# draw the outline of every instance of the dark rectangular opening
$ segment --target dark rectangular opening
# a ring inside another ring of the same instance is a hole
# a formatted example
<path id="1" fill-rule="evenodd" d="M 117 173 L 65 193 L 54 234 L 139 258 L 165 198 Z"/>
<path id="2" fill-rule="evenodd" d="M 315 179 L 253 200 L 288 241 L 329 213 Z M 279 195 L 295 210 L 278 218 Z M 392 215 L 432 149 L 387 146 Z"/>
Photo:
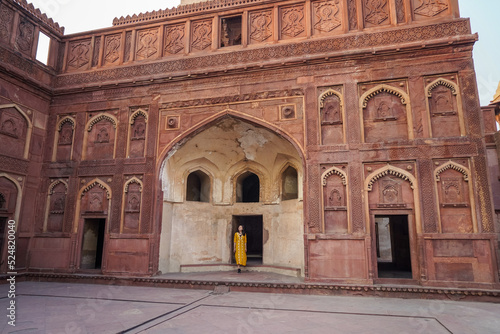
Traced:
<path id="1" fill-rule="evenodd" d="M 232 17 L 221 18 L 221 22 L 220 43 L 220 47 L 224 47 L 237 45 L 241 45 L 242 41 L 242 16 L 234 16 Z"/>
<path id="2" fill-rule="evenodd" d="M 250 215 L 248 216 L 233 216 L 232 237 L 236 232 L 239 225 L 243 225 L 245 230 L 247 234 L 247 264 L 262 264 L 263 258 L 263 215 Z M 235 262 L 233 256 L 233 263 Z"/>
<path id="3" fill-rule="evenodd" d="M 84 223 L 82 243 L 81 258 L 80 269 L 101 269 L 103 252 L 104 239 L 106 219 L 91 218 L 93 219 L 85 219 Z"/>
<path id="4" fill-rule="evenodd" d="M 412 279 L 411 255 L 408 216 L 406 215 L 388 215 L 386 216 L 375 216 L 376 245 L 378 276 L 380 278 Z"/>

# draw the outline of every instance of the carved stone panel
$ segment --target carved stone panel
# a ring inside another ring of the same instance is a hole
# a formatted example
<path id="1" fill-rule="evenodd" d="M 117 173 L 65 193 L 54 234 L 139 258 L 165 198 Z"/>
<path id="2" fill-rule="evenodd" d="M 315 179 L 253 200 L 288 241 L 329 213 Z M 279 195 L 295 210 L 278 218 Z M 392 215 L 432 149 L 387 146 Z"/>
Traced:
<path id="1" fill-rule="evenodd" d="M 306 35 L 305 30 L 304 5 L 296 5 L 294 6 L 280 8 L 280 15 L 281 19 L 280 23 L 281 27 L 281 34 L 280 38 L 285 39 L 301 37 Z"/>
<path id="2" fill-rule="evenodd" d="M 204 50 L 210 47 L 212 43 L 212 20 L 206 20 L 204 21 L 198 21 L 192 23 L 192 35 L 191 42 L 192 40 L 191 46 L 194 51 L 199 51 Z"/>
<path id="3" fill-rule="evenodd" d="M 405 140 L 409 138 L 406 111 L 406 107 L 402 102 L 400 97 L 388 92 L 380 92 L 368 100 L 363 114 L 364 122 L 365 142 L 379 142 L 395 140 Z"/>
<path id="4" fill-rule="evenodd" d="M 4 5 L 0 5 L 0 41 L 2 41 L 8 43 L 11 35 L 12 33 L 12 27 L 14 14 L 12 10 Z"/>
<path id="5" fill-rule="evenodd" d="M 383 208 L 405 208 L 406 204 L 403 202 L 402 193 L 402 188 L 401 184 L 406 181 L 399 178 L 389 176 L 380 181 L 379 190 L 379 200 L 377 206 Z"/>
<path id="6" fill-rule="evenodd" d="M 334 31 L 341 31 L 342 25 L 342 5 L 340 0 L 329 0 L 327 1 L 317 1 L 313 2 L 313 14 L 314 12 L 313 20 L 314 34 L 326 33 L 330 33 Z"/>
<path id="7" fill-rule="evenodd" d="M 130 143 L 129 152 L 128 156 L 132 158 L 137 157 L 142 157 L 144 156 L 146 137 L 146 132 L 147 124 L 146 119 L 144 115 L 139 115 L 133 119 L 133 123 L 130 127 L 131 134 L 130 135 Z"/>
<path id="8" fill-rule="evenodd" d="M 448 137 L 459 136 L 461 135 L 456 92 L 454 87 L 448 87 L 442 84 L 440 84 L 428 91 L 428 100 L 430 112 L 432 132 L 433 137 Z"/>
<path id="9" fill-rule="evenodd" d="M 94 67 L 98 66 L 99 62 L 99 57 L 101 46 L 101 38 L 100 36 L 95 38 L 94 47 L 92 58 L 92 62 L 91 66 Z"/>
<path id="10" fill-rule="evenodd" d="M 396 9 L 397 23 L 402 23 L 406 22 L 406 15 L 405 0 L 396 0 Z"/>
<path id="11" fill-rule="evenodd" d="M 81 213 L 85 215 L 86 214 L 99 214 L 106 215 L 108 212 L 108 207 L 109 199 L 108 201 L 106 190 L 102 188 L 98 185 L 94 185 L 92 188 L 83 194 L 81 205 Z"/>
<path id="12" fill-rule="evenodd" d="M 59 136 L 57 146 L 56 161 L 66 161 L 71 159 L 71 154 L 73 139 L 74 128 L 74 124 L 68 121 L 62 124 L 58 130 L 59 132 Z"/>
<path id="13" fill-rule="evenodd" d="M 458 170 L 452 167 L 445 170 L 438 174 L 437 184 L 438 190 L 440 214 L 442 233 L 473 233 L 473 224 L 469 188 L 468 181 L 468 176 L 463 174 L 463 170 Z"/>
<path id="14" fill-rule="evenodd" d="M 323 93 L 320 97 L 320 105 L 321 135 L 322 145 L 332 145 L 344 143 L 343 114 L 342 101 L 340 97 L 340 93 L 335 93 L 332 89 Z"/>
<path id="15" fill-rule="evenodd" d="M 449 0 L 412 0 L 412 5 L 414 17 L 415 20 L 421 20 L 447 15 L 450 7 Z"/>
<path id="16" fill-rule="evenodd" d="M 34 32 L 35 28 L 33 24 L 27 20 L 21 17 L 18 28 L 18 34 L 16 38 L 15 46 L 16 50 L 17 50 L 27 55 L 31 55 L 31 53 L 33 46 L 34 36 Z"/>
<path id="17" fill-rule="evenodd" d="M 26 120 L 19 112 L 16 108 L 6 108 L 4 109 L 0 109 L 0 145 L 2 154 L 13 157 L 22 158 L 24 157 L 24 153 L 28 128 Z"/>
<path id="18" fill-rule="evenodd" d="M 347 0 L 348 12 L 349 26 L 349 30 L 354 30 L 358 29 L 357 6 L 357 1 L 355 0 Z"/>
<path id="19" fill-rule="evenodd" d="M 389 0 L 363 0 L 363 14 L 365 25 L 365 27 L 373 27 L 385 25 L 390 24 L 389 7 Z"/>
<path id="20" fill-rule="evenodd" d="M 347 233 L 348 231 L 347 201 L 346 197 L 347 193 L 346 188 L 345 181 L 341 175 L 332 171 L 326 175 L 323 180 L 323 198 L 324 220 L 324 225 L 325 233 Z"/>
<path id="21" fill-rule="evenodd" d="M 255 12 L 250 12 L 249 16 L 250 28 L 250 43 L 260 43 L 272 40 L 273 33 L 272 28 L 272 22 L 273 14 L 271 9 Z"/>
<path id="22" fill-rule="evenodd" d="M 125 212 L 122 233 L 139 233 L 140 222 L 141 202 L 142 195 L 141 190 L 140 184 L 136 183 L 130 183 L 125 194 Z"/>
<path id="23" fill-rule="evenodd" d="M 143 30 L 137 31 L 136 41 L 137 45 L 136 46 L 136 60 L 140 60 L 153 58 L 158 57 L 159 43 L 159 32 L 157 28 L 153 29 Z"/>
<path id="24" fill-rule="evenodd" d="M 87 136 L 87 147 L 86 158 L 91 160 L 102 159 L 112 159 L 114 152 L 114 146 L 116 133 L 116 129 L 114 124 L 110 120 L 106 119 L 102 119 L 93 125 Z"/>
<path id="25" fill-rule="evenodd" d="M 131 31 L 127 31 L 125 35 L 124 54 L 123 58 L 124 57 L 123 61 L 124 63 L 129 61 L 130 60 L 132 45 L 132 33 Z"/>
<path id="26" fill-rule="evenodd" d="M 58 183 L 52 190 L 50 194 L 49 210 L 49 214 L 47 222 L 47 232 L 63 232 L 63 227 L 64 217 L 66 202 L 66 195 L 67 191 L 66 187 L 64 183 Z"/>
<path id="27" fill-rule="evenodd" d="M 17 193 L 18 191 L 16 185 L 10 180 L 4 177 L 0 177 L 0 200 L 1 204 L 0 209 L 0 213 L 4 214 L 8 214 L 12 215 L 16 209 Z"/>
<path id="28" fill-rule="evenodd" d="M 89 63 L 91 58 L 90 51 L 91 40 L 84 40 L 78 41 L 70 42 L 69 46 L 68 55 L 67 67 L 68 71 L 75 70 L 84 69 Z"/>
<path id="29" fill-rule="evenodd" d="M 179 25 L 167 26 L 165 28 L 164 46 L 165 44 L 164 50 L 165 54 L 177 54 L 183 51 L 185 46 L 185 38 L 184 40 L 185 32 L 185 27 L 184 23 Z"/>
<path id="30" fill-rule="evenodd" d="M 104 49 L 104 55 L 103 64 L 105 65 L 118 64 L 120 58 L 121 38 L 121 34 L 117 34 L 113 35 L 105 36 Z"/>

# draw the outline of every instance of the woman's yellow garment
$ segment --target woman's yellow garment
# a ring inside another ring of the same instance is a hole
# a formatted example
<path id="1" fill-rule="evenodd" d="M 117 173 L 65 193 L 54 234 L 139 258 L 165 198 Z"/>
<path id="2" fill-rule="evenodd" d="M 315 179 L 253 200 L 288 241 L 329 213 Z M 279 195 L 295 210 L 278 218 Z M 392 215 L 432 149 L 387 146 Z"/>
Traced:
<path id="1" fill-rule="evenodd" d="M 246 248 L 247 239 L 246 234 L 241 236 L 238 232 L 236 232 L 234 238 L 235 251 L 235 255 L 236 263 L 239 265 L 246 266 L 247 258 L 246 252 L 245 248 Z"/>

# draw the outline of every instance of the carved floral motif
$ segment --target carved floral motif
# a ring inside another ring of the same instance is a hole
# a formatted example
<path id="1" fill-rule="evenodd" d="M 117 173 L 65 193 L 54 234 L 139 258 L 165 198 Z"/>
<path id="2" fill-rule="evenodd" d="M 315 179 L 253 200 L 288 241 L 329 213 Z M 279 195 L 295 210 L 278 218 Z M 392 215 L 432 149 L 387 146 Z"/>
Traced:
<path id="1" fill-rule="evenodd" d="M 13 16 L 13 11 L 8 8 L 4 6 L 0 6 L 0 40 L 7 41 L 9 40 L 11 33 L 11 28 Z"/>
<path id="2" fill-rule="evenodd" d="M 165 33 L 165 52 L 172 54 L 176 54 L 184 50 L 184 41 L 185 29 L 184 25 L 178 25 L 174 26 L 167 26 Z"/>
<path id="3" fill-rule="evenodd" d="M 90 46 L 91 40 L 81 41 L 75 42 L 70 44 L 69 48 L 68 67 L 75 69 L 79 69 L 83 67 L 89 63 L 90 59 Z"/>
<path id="4" fill-rule="evenodd" d="M 406 12 L 405 7 L 404 0 L 396 0 L 396 6 L 397 22 L 400 23 L 404 23 L 405 21 Z"/>
<path id="5" fill-rule="evenodd" d="M 388 6 L 388 0 L 364 0 L 365 14 L 365 21 L 374 25 L 379 25 L 385 21 L 389 19 Z"/>
<path id="6" fill-rule="evenodd" d="M 16 39 L 16 45 L 18 49 L 19 50 L 26 53 L 30 53 L 32 47 L 34 36 L 34 25 L 29 22 L 25 20 L 21 20 L 19 24 L 18 31 L 18 35 Z"/>
<path id="7" fill-rule="evenodd" d="M 284 35 L 292 37 L 296 37 L 301 34 L 305 31 L 304 16 L 304 9 L 302 5 L 298 6 L 290 7 L 282 9 L 281 17 L 282 19 L 282 26 L 281 31 L 282 35 Z"/>
<path id="8" fill-rule="evenodd" d="M 192 39 L 193 40 L 192 45 L 193 48 L 199 50 L 203 50 L 209 47 L 212 43 L 212 22 L 207 20 L 208 21 L 194 22 L 192 28 L 193 32 Z"/>
<path id="9" fill-rule="evenodd" d="M 112 35 L 110 36 L 106 36 L 105 40 L 104 53 L 104 59 L 106 63 L 112 63 L 110 64 L 117 62 L 120 56 L 119 54 L 121 42 L 121 36 L 119 35 Z"/>
<path id="10" fill-rule="evenodd" d="M 272 19 L 272 10 L 263 10 L 265 11 L 256 12 L 250 14 L 250 24 L 251 28 L 250 35 L 251 40 L 254 40 L 259 42 L 263 42 L 269 39 L 272 35 L 272 25 L 271 27 Z"/>
<path id="11" fill-rule="evenodd" d="M 342 24 L 341 15 L 339 15 L 340 9 L 339 0 L 332 0 L 328 1 L 314 2 L 314 8 L 317 19 L 316 23 L 314 25 L 315 29 L 325 32 L 331 32 Z"/>
<path id="12" fill-rule="evenodd" d="M 415 10 L 415 13 L 424 16 L 428 17 L 432 17 L 437 15 L 448 9 L 448 4 L 446 0 L 419 0 L 420 4 Z"/>
<path id="13" fill-rule="evenodd" d="M 357 29 L 358 26 L 357 21 L 357 13 L 356 0 L 348 0 L 348 10 L 349 28 L 350 30 L 354 30 Z"/>
<path id="14" fill-rule="evenodd" d="M 158 29 L 152 29 L 150 30 L 138 31 L 137 42 L 137 54 L 136 58 L 138 60 L 151 58 L 153 56 L 158 53 Z"/>

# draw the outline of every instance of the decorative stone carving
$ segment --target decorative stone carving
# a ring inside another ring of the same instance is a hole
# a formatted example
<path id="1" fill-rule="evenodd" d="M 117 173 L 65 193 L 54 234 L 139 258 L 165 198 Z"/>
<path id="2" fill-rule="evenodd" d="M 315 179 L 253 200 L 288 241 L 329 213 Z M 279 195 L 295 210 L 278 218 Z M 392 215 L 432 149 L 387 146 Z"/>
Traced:
<path id="1" fill-rule="evenodd" d="M 420 15 L 427 17 L 433 17 L 447 10 L 449 6 L 447 0 L 418 0 L 419 6 L 415 8 L 414 13 Z"/>
<path id="2" fill-rule="evenodd" d="M 324 211 L 323 216 L 325 233 L 348 233 L 348 228 L 347 195 L 347 191 L 346 187 L 347 183 L 347 176 L 345 172 L 339 168 L 335 167 L 332 167 L 323 173 L 322 178 L 323 207 Z"/>
<path id="3" fill-rule="evenodd" d="M 330 0 L 328 1 L 322 1 L 314 2 L 314 7 L 315 21 L 314 28 L 321 32 L 330 32 L 342 25 L 342 16 L 341 9 L 340 0 Z"/>
<path id="4" fill-rule="evenodd" d="M 103 195 L 101 191 L 97 191 L 99 192 L 89 192 L 89 211 L 92 212 L 100 212 L 104 211 L 103 208 Z"/>
<path id="5" fill-rule="evenodd" d="M 166 127 L 168 130 L 172 130 L 179 129 L 180 125 L 179 116 L 167 116 L 166 123 Z"/>
<path id="6" fill-rule="evenodd" d="M 146 111 L 139 109 L 133 113 L 130 118 L 130 137 L 128 157 L 143 157 L 144 155 L 146 135 L 147 125 L 147 121 L 148 117 Z"/>
<path id="7" fill-rule="evenodd" d="M 123 61 L 124 63 L 129 61 L 130 60 L 132 45 L 132 33 L 131 31 L 127 31 L 125 37 L 124 55 L 124 59 Z"/>
<path id="8" fill-rule="evenodd" d="M 113 64 L 117 63 L 120 57 L 121 35 L 119 34 L 115 34 L 117 35 L 113 35 L 105 36 L 104 51 L 104 63 L 107 64 Z"/>
<path id="9" fill-rule="evenodd" d="M 60 132 L 59 136 L 58 145 L 70 145 L 72 144 L 73 136 L 73 132 L 74 126 L 71 122 L 67 122 L 63 124 L 62 124 L 59 131 Z"/>
<path id="10" fill-rule="evenodd" d="M 205 21 L 192 22 L 192 42 L 191 47 L 196 50 L 204 50 L 211 46 L 212 42 L 212 20 L 207 20 Z"/>
<path id="11" fill-rule="evenodd" d="M 257 12 L 250 12 L 250 40 L 258 42 L 264 42 L 268 40 L 272 37 L 272 10 L 265 10 Z"/>
<path id="12" fill-rule="evenodd" d="M 404 23 L 406 20 L 406 12 L 404 0 L 396 0 L 396 10 L 397 22 L 400 23 Z"/>
<path id="13" fill-rule="evenodd" d="M 28 55 L 30 55 L 32 49 L 34 38 L 34 29 L 35 29 L 34 25 L 27 20 L 23 18 L 20 21 L 18 28 L 18 35 L 16 39 L 16 49 Z"/>
<path id="14" fill-rule="evenodd" d="M 85 40 L 79 41 L 71 42 L 69 46 L 68 65 L 69 70 L 74 69 L 80 69 L 84 67 L 89 63 L 90 59 L 90 48 L 91 40 Z"/>
<path id="15" fill-rule="evenodd" d="M 165 40 L 164 42 L 165 48 L 164 47 L 165 53 L 176 54 L 184 50 L 184 46 L 185 24 L 180 24 L 182 25 L 168 26 L 165 29 Z"/>
<path id="16" fill-rule="evenodd" d="M 136 54 L 136 60 L 148 59 L 152 57 L 158 53 L 158 29 L 150 29 L 148 30 L 144 30 L 138 31 L 136 39 L 137 39 Z"/>
<path id="17" fill-rule="evenodd" d="M 87 128 L 88 133 L 87 136 L 87 144 L 85 157 L 92 160 L 101 159 L 112 159 L 114 155 L 114 147 L 116 135 L 116 122 L 109 114 L 101 114 L 92 118 L 89 122 Z"/>
<path id="18" fill-rule="evenodd" d="M 375 26 L 380 25 L 385 22 L 389 20 L 389 9 L 388 0 L 363 0 L 364 8 L 364 16 L 365 22 Z"/>
<path id="19" fill-rule="evenodd" d="M 458 88 L 454 82 L 442 79 L 437 79 L 427 87 L 428 106 L 430 114 L 432 131 L 433 137 L 447 137 L 460 136 L 462 132 L 460 125 L 460 118 L 458 112 L 458 98 L 457 94 Z"/>
<path id="20" fill-rule="evenodd" d="M 407 206 L 403 201 L 402 194 L 401 179 L 389 176 L 386 176 L 380 180 L 380 186 L 379 190 L 380 192 L 379 197 L 379 201 L 377 204 L 378 207 L 385 208 L 403 208 Z"/>
<path id="21" fill-rule="evenodd" d="M 320 95 L 320 109 L 321 121 L 322 125 L 329 124 L 342 124 L 343 121 L 342 116 L 342 102 L 341 97 L 339 93 L 332 90 L 330 90 Z"/>
<path id="22" fill-rule="evenodd" d="M 356 0 L 348 0 L 348 9 L 349 29 L 351 30 L 355 30 L 358 28 L 357 9 Z"/>
<path id="23" fill-rule="evenodd" d="M 134 177 L 125 183 L 124 192 L 124 215 L 123 224 L 121 230 L 122 233 L 138 233 L 140 224 L 140 218 L 142 195 L 142 191 L 143 185 L 141 181 L 136 177 Z"/>
<path id="24" fill-rule="evenodd" d="M 95 38 L 94 47 L 92 58 L 92 62 L 91 66 L 94 67 L 98 66 L 99 62 L 99 57 L 101 46 L 101 38 L 100 36 Z"/>
<path id="25" fill-rule="evenodd" d="M 9 107 L 11 108 L 0 109 L 0 141 L 2 148 L 2 154 L 7 155 L 12 157 L 23 158 L 28 130 L 28 126 L 26 120 L 20 112 L 15 107 Z"/>
<path id="26" fill-rule="evenodd" d="M 289 105 L 284 105 L 280 106 L 280 115 L 281 119 L 286 120 L 296 119 L 296 112 L 294 103 Z"/>
<path id="27" fill-rule="evenodd" d="M 6 42 L 8 42 L 12 32 L 12 23 L 13 17 L 14 15 L 12 10 L 5 6 L 1 5 L 0 6 L 0 40 Z"/>
<path id="28" fill-rule="evenodd" d="M 281 8 L 281 36 L 288 36 L 293 38 L 302 35 L 305 31 L 304 9 L 303 5 L 297 5 L 292 7 Z"/>

